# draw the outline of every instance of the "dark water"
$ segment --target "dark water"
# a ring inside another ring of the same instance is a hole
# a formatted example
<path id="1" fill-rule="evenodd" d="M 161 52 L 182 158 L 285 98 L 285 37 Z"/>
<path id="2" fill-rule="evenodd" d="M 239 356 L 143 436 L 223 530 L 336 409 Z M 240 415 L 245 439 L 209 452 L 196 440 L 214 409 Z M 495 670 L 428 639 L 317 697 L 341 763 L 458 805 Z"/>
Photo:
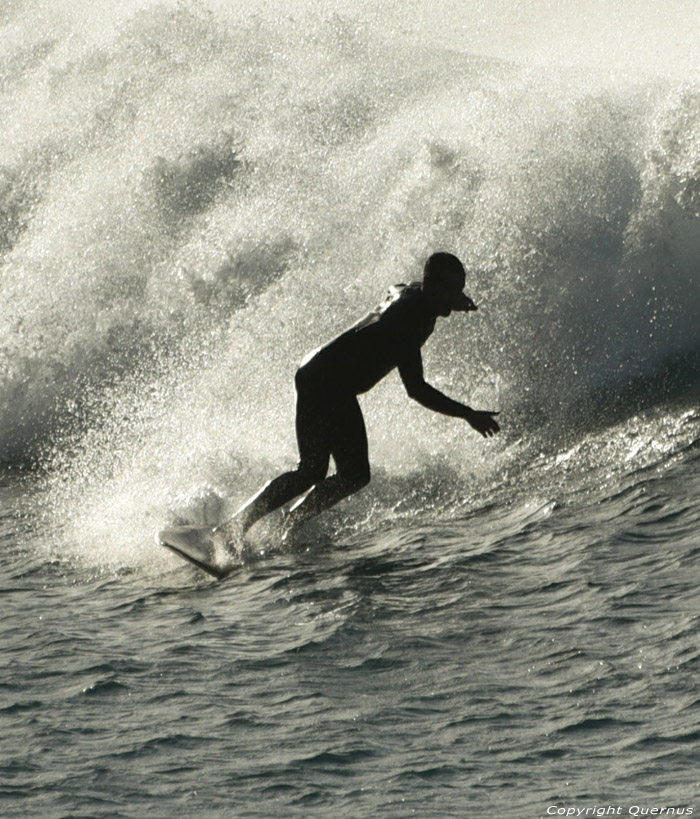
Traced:
<path id="1" fill-rule="evenodd" d="M 627 468 L 613 479 L 587 464 L 589 484 L 556 486 L 547 472 L 557 468 L 553 458 L 522 477 L 529 488 L 447 520 L 428 516 L 261 559 L 220 584 L 171 559 L 132 571 L 96 573 L 35 557 L 32 534 L 20 548 L 12 515 L 3 518 L 2 587 L 6 615 L 2 621 L 2 793 L 4 815 L 97 816 L 166 816 L 179 807 L 196 816 L 342 815 L 544 816 L 549 806 L 692 807 L 697 804 L 700 703 L 697 685 L 700 559 L 697 498 L 700 482 L 697 415 L 678 418 L 667 454 L 641 469 Z M 5 508 L 13 501 L 8 487 L 2 494 Z M 580 452 L 566 460 L 572 470 Z"/>
<path id="2" fill-rule="evenodd" d="M 559 815 L 691 815 L 700 811 L 698 669 L 700 304 L 699 85 L 691 70 L 657 75 L 654 54 L 634 73 L 545 61 L 524 66 L 498 50 L 512 28 L 495 31 L 486 58 L 402 28 L 380 28 L 371 8 L 245 12 L 220 4 L 105 4 L 92 16 L 71 4 L 11 3 L 1 10 L 0 92 L 5 122 L 0 154 L 0 562 L 3 609 L 0 646 L 0 813 L 4 816 L 88 817 L 329 816 L 541 817 Z M 257 533 L 257 551 L 229 578 L 217 584 L 155 545 L 154 531 L 178 521 L 217 524 L 259 486 L 294 461 L 292 377 L 300 357 L 373 307 L 392 283 L 417 278 L 423 258 L 439 247 L 464 257 L 478 314 L 441 321 L 424 352 L 427 380 L 476 407 L 501 410 L 502 435 L 485 442 L 453 419 L 437 418 L 409 401 L 393 375 L 363 400 L 374 472 L 371 486 L 308 529 L 295 549 L 280 549 L 276 520 Z M 650 43 L 677 18 L 644 17 Z M 483 21 L 471 4 L 453 28 Z"/>

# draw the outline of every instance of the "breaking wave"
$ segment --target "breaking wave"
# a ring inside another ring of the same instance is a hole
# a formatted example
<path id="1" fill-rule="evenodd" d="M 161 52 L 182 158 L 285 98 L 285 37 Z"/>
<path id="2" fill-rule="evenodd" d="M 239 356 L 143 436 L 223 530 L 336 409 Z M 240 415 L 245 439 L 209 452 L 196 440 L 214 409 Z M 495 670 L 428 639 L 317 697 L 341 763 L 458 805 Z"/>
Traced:
<path id="1" fill-rule="evenodd" d="M 682 80 L 530 66 L 383 38 L 348 13 L 267 19 L 182 4 L 125 9 L 102 36 L 77 38 L 71 27 L 0 20 L 9 34 L 0 56 L 0 90 L 7 119 L 0 162 L 0 460 L 39 465 L 51 484 L 50 516 L 85 527 L 96 518 L 131 545 L 178 508 L 215 520 L 294 456 L 292 377 L 299 358 L 380 301 L 388 285 L 418 277 L 424 257 L 437 248 L 457 252 L 468 266 L 468 291 L 482 309 L 473 316 L 442 322 L 425 351 L 426 375 L 447 392 L 484 408 L 501 409 L 505 435 L 493 447 L 500 475 L 524 439 L 579 442 L 591 431 L 650 407 L 691 404 L 700 391 L 700 150 L 700 85 Z M 404 489 L 418 470 L 422 506 L 433 475 L 484 475 L 490 456 L 455 423 L 433 417 L 399 397 L 400 385 L 392 378 L 365 399 L 374 461 Z"/>

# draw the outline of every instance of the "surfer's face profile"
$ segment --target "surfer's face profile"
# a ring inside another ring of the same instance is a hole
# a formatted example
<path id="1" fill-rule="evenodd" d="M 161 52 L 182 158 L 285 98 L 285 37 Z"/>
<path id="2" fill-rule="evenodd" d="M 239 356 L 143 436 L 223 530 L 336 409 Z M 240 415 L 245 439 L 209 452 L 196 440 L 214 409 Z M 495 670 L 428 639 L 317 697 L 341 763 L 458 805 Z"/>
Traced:
<path id="1" fill-rule="evenodd" d="M 423 281 L 423 290 L 435 314 L 444 317 L 448 317 L 452 311 L 458 311 L 467 312 L 476 310 L 477 308 L 473 301 L 463 292 L 464 278 L 456 272 L 446 271 L 438 275 L 433 276 Z"/>

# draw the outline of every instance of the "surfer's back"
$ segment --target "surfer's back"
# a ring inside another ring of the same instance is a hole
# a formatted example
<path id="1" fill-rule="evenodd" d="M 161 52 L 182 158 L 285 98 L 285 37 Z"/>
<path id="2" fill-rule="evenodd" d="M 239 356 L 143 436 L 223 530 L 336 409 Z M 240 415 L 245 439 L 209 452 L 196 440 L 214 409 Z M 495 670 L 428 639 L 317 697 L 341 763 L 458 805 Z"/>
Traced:
<path id="1" fill-rule="evenodd" d="M 397 285 L 391 288 L 387 299 L 357 323 L 305 359 L 297 375 L 297 383 L 320 382 L 325 387 L 349 392 L 356 395 L 369 390 L 399 364 L 406 354 L 420 348 L 434 329 L 435 317 L 431 315 L 425 302 L 420 282 L 409 285 Z"/>

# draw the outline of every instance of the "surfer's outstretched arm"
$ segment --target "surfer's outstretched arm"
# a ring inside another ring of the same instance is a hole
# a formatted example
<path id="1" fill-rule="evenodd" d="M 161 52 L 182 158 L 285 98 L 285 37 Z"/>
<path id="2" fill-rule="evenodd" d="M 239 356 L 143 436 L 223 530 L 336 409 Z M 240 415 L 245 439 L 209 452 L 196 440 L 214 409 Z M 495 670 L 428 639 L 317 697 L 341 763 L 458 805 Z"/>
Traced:
<path id="1" fill-rule="evenodd" d="M 448 397 L 426 382 L 424 378 L 421 353 L 419 348 L 406 355 L 399 365 L 399 373 L 409 396 L 425 407 L 441 414 L 464 419 L 478 432 L 485 437 L 491 437 L 500 431 L 500 427 L 494 417 L 499 412 L 489 411 L 477 411 L 462 403 Z"/>

